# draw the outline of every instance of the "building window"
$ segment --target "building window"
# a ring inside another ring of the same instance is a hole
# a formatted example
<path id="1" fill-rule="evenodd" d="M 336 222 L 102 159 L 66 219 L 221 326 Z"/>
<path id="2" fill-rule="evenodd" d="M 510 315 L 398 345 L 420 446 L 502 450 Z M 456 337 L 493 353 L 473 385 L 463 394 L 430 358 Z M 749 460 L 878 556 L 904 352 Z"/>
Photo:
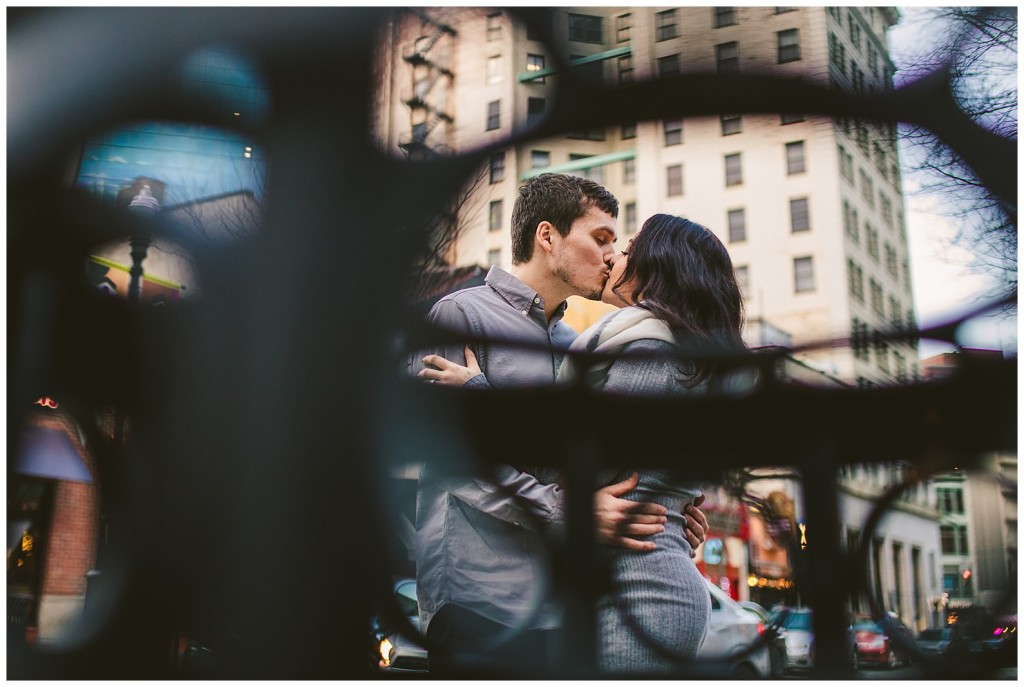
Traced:
<path id="1" fill-rule="evenodd" d="M 535 73 L 544 70 L 545 66 L 545 58 L 543 55 L 531 54 L 527 54 L 527 60 L 526 71 L 529 73 Z M 533 83 L 546 83 L 546 77 L 541 77 L 534 80 Z"/>
<path id="2" fill-rule="evenodd" d="M 903 317 L 901 305 L 895 296 L 890 296 L 889 299 L 890 323 L 893 329 L 899 331 L 903 329 Z"/>
<path id="3" fill-rule="evenodd" d="M 664 138 L 664 146 L 671 146 L 681 144 L 683 140 L 682 135 L 682 119 L 663 120 Z"/>
<path id="4" fill-rule="evenodd" d="M 670 197 L 683 195 L 683 186 L 682 165 L 670 165 L 666 169 L 666 178 L 667 186 L 666 195 Z"/>
<path id="5" fill-rule="evenodd" d="M 503 80 L 502 61 L 502 57 L 499 55 L 488 57 L 486 64 L 486 80 L 487 84 L 494 84 L 499 83 Z"/>
<path id="6" fill-rule="evenodd" d="M 505 151 L 494 153 L 491 154 L 489 162 L 489 179 L 491 184 L 497 183 L 503 180 L 505 175 Z"/>
<path id="7" fill-rule="evenodd" d="M 622 125 L 620 135 L 622 140 L 627 140 L 636 138 L 636 123 L 631 123 Z"/>
<path id="8" fill-rule="evenodd" d="M 814 291 L 815 287 L 813 264 L 812 256 L 794 258 L 794 289 L 796 293 L 800 293 Z"/>
<path id="9" fill-rule="evenodd" d="M 661 77 L 671 77 L 679 74 L 679 54 L 672 54 L 666 56 L 657 58 L 658 76 Z"/>
<path id="10" fill-rule="evenodd" d="M 616 16 L 616 42 L 621 43 L 630 41 L 631 17 L 631 12 Z"/>
<path id="11" fill-rule="evenodd" d="M 852 298 L 862 303 L 864 299 L 864 291 L 863 270 L 852 258 L 848 258 L 847 263 L 848 272 L 849 290 Z"/>
<path id="12" fill-rule="evenodd" d="M 551 163 L 551 156 L 549 151 L 539 150 L 531 150 L 531 168 L 536 169 L 549 167 Z"/>
<path id="13" fill-rule="evenodd" d="M 890 243 L 886 242 L 884 247 L 886 268 L 893 277 L 898 279 L 898 260 L 895 249 Z"/>
<path id="14" fill-rule="evenodd" d="M 495 130 L 500 128 L 500 100 L 488 102 L 487 122 L 486 131 Z"/>
<path id="15" fill-rule="evenodd" d="M 810 230 L 809 215 L 809 202 L 807 198 L 795 198 L 790 200 L 791 230 L 793 233 Z"/>
<path id="16" fill-rule="evenodd" d="M 937 504 L 937 510 L 943 514 L 962 514 L 965 512 L 964 507 L 963 490 L 959 488 L 953 488 L 939 487 L 936 490 Z"/>
<path id="17" fill-rule="evenodd" d="M 853 13 L 853 10 L 851 9 L 848 16 L 848 29 L 852 45 L 858 50 L 860 49 L 861 28 Z"/>
<path id="18" fill-rule="evenodd" d="M 531 97 L 527 99 L 527 126 L 531 127 L 541 123 L 544 117 L 546 103 L 544 98 L 537 98 Z"/>
<path id="19" fill-rule="evenodd" d="M 741 154 L 739 153 L 725 155 L 725 186 L 732 186 L 742 184 L 742 173 Z"/>
<path id="20" fill-rule="evenodd" d="M 855 243 L 859 243 L 859 222 L 857 210 L 848 203 L 844 198 L 843 203 L 843 215 L 844 229 L 847 236 Z"/>
<path id="21" fill-rule="evenodd" d="M 714 28 L 718 28 L 737 24 L 737 13 L 735 7 L 715 7 L 713 10 L 713 24 Z"/>
<path id="22" fill-rule="evenodd" d="M 838 147 L 840 172 L 843 177 L 852 183 L 855 183 L 853 168 L 853 160 L 852 155 L 847 152 L 844 146 L 840 144 Z"/>
<path id="23" fill-rule="evenodd" d="M 619 81 L 620 85 L 634 82 L 634 71 L 631 55 L 618 57 L 617 63 L 618 67 Z"/>
<path id="24" fill-rule="evenodd" d="M 863 169 L 859 169 L 859 173 L 862 196 L 869 206 L 873 208 L 875 207 L 875 203 L 873 185 L 873 181 L 867 173 Z"/>
<path id="25" fill-rule="evenodd" d="M 634 184 L 636 171 L 635 158 L 630 158 L 623 161 L 623 184 Z"/>
<path id="26" fill-rule="evenodd" d="M 676 26 L 676 9 L 671 9 L 655 13 L 656 41 L 662 41 L 672 39 L 677 37 Z"/>
<path id="27" fill-rule="evenodd" d="M 870 352 L 868 346 L 869 335 L 867 325 L 857 318 L 852 318 L 850 342 L 854 358 L 862 360 L 868 360 L 870 356 Z M 858 386 L 864 386 L 859 383 L 858 377 Z"/>
<path id="28" fill-rule="evenodd" d="M 503 201 L 499 199 L 490 202 L 489 209 L 489 231 L 497 231 L 501 229 L 503 224 Z"/>
<path id="29" fill-rule="evenodd" d="M 829 56 L 830 62 L 840 74 L 846 76 L 846 67 L 845 46 L 835 34 L 829 32 L 828 36 Z"/>
<path id="30" fill-rule="evenodd" d="M 966 526 L 957 524 L 941 524 L 940 529 L 941 549 L 943 554 L 954 555 L 969 555 L 968 545 L 967 532 Z"/>
<path id="31" fill-rule="evenodd" d="M 895 377 L 900 383 L 904 383 L 908 381 L 906 360 L 904 356 L 897 351 L 893 351 L 893 356 L 895 363 Z"/>
<path id="32" fill-rule="evenodd" d="M 723 114 L 721 117 L 721 130 L 723 136 L 737 134 L 742 132 L 742 119 L 741 115 L 727 115 Z"/>
<path id="33" fill-rule="evenodd" d="M 501 13 L 495 13 L 487 16 L 486 30 L 487 40 L 490 41 L 500 40 L 502 29 Z"/>
<path id="34" fill-rule="evenodd" d="M 501 249 L 492 249 L 488 251 L 488 265 L 491 266 L 500 264 L 501 253 Z"/>
<path id="35" fill-rule="evenodd" d="M 745 210 L 742 207 L 737 209 L 729 210 L 727 214 L 728 226 L 729 243 L 741 242 L 746 240 Z"/>
<path id="36" fill-rule="evenodd" d="M 574 131 L 567 134 L 567 138 L 581 140 L 604 141 L 606 137 L 605 130 L 602 126 L 592 128 Z"/>
<path id="37" fill-rule="evenodd" d="M 715 45 L 716 57 L 716 65 L 718 73 L 734 73 L 739 71 L 739 45 L 736 41 Z"/>
<path id="38" fill-rule="evenodd" d="M 790 175 L 806 172 L 805 162 L 804 141 L 791 142 L 786 144 L 786 154 L 787 174 Z"/>
<path id="39" fill-rule="evenodd" d="M 805 121 L 805 118 L 803 114 L 787 113 L 783 113 L 780 118 L 781 124 L 786 125 Z"/>
<path id="40" fill-rule="evenodd" d="M 872 310 L 879 316 L 884 317 L 884 305 L 883 290 L 881 284 L 873 278 L 869 278 L 869 283 L 870 297 Z"/>
<path id="41" fill-rule="evenodd" d="M 577 42 L 594 43 L 599 44 L 603 42 L 602 17 L 589 15 L 575 14 L 568 14 L 568 40 Z"/>
<path id="42" fill-rule="evenodd" d="M 637 211 L 635 202 L 625 203 L 624 229 L 627 235 L 637 232 Z"/>
<path id="43" fill-rule="evenodd" d="M 595 167 L 589 167 L 578 170 L 573 173 L 581 177 L 586 178 L 603 185 L 605 183 L 604 174 L 604 166 L 600 165 Z M 594 156 L 591 155 L 570 154 L 569 159 L 572 161 L 583 160 Z"/>
<path id="44" fill-rule="evenodd" d="M 891 227 L 893 224 L 893 219 L 892 204 L 889 198 L 880 189 L 879 194 L 880 211 L 883 219 L 887 225 Z"/>
<path id="45" fill-rule="evenodd" d="M 869 255 L 877 260 L 880 256 L 879 241 L 879 233 L 877 229 L 873 227 L 870 223 L 866 223 L 865 226 L 867 250 Z"/>
<path id="46" fill-rule="evenodd" d="M 801 54 L 799 40 L 799 29 L 790 29 L 777 32 L 777 61 L 779 64 L 801 60 Z"/>
<path id="47" fill-rule="evenodd" d="M 746 295 L 749 291 L 750 283 L 749 266 L 745 265 L 735 266 L 734 271 L 737 284 L 741 292 L 741 295 Z"/>

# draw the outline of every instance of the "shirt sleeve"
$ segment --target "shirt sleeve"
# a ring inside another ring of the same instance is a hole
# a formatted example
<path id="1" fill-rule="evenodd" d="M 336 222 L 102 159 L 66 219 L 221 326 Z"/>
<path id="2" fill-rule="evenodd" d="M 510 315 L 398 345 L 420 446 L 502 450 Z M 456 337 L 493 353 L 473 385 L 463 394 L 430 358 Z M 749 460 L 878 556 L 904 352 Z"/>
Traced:
<path id="1" fill-rule="evenodd" d="M 478 478 L 462 479 L 457 483 L 449 485 L 448 491 L 461 502 L 475 509 L 516 526 L 536 530 L 541 523 L 544 527 L 564 523 L 565 492 L 558 484 L 542 484 L 533 476 L 508 465 L 498 465 L 495 471 L 494 482 Z"/>
<path id="2" fill-rule="evenodd" d="M 450 331 L 462 332 L 479 337 L 480 332 L 471 315 L 463 304 L 453 299 L 443 299 L 434 305 L 427 317 L 428 323 Z M 424 368 L 422 358 L 428 354 L 438 355 L 452 362 L 465 366 L 466 362 L 463 343 L 455 342 L 447 342 L 422 351 L 413 360 L 412 371 L 414 375 Z M 468 388 L 485 389 L 491 387 L 485 375 L 482 373 L 470 379 L 464 386 Z M 479 344 L 470 344 L 482 369 L 486 371 L 486 359 L 483 355 Z"/>

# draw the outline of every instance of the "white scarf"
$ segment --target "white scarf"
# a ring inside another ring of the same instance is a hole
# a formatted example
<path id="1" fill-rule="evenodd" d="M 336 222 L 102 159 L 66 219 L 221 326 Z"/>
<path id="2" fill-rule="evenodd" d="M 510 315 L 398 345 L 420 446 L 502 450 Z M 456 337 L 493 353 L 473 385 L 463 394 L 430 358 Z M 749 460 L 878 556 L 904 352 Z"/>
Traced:
<path id="1" fill-rule="evenodd" d="M 614 356 L 630 343 L 640 340 L 657 340 L 675 344 L 675 339 L 668 325 L 648 310 L 635 306 L 627 306 L 604 316 L 578 336 L 570 346 L 558 373 L 558 382 L 572 382 L 578 378 L 583 368 L 571 355 L 583 353 L 606 354 L 610 357 L 586 369 L 586 378 L 589 386 L 600 388 L 604 383 L 608 369 L 614 361 Z"/>

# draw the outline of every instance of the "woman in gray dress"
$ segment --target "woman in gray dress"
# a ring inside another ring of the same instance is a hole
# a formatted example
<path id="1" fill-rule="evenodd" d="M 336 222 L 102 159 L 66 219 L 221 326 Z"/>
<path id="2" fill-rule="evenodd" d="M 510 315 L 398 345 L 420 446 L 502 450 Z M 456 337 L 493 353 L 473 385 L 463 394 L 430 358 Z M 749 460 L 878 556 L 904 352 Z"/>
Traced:
<path id="1" fill-rule="evenodd" d="M 634 395 L 695 394 L 735 383 L 735 378 L 709 358 L 680 361 L 680 351 L 735 353 L 744 350 L 741 335 L 743 316 L 742 301 L 730 257 L 722 242 L 706 227 L 679 217 L 660 214 L 650 217 L 615 263 L 601 299 L 619 307 L 582 333 L 572 345 L 558 376 L 567 381 L 583 376 L 585 385 L 611 393 Z M 600 667 L 610 673 L 664 673 L 678 667 L 678 660 L 695 658 L 709 626 L 710 598 L 683 532 L 680 513 L 700 492 L 699 486 L 687 480 L 686 470 L 641 470 L 638 486 L 623 498 L 657 502 L 668 508 L 669 520 L 664 531 L 650 538 L 657 547 L 648 553 L 611 548 L 614 591 L 601 599 L 598 611 Z M 573 352 L 605 354 L 603 363 L 583 369 Z M 619 481 L 630 473 L 601 475 L 601 483 Z"/>

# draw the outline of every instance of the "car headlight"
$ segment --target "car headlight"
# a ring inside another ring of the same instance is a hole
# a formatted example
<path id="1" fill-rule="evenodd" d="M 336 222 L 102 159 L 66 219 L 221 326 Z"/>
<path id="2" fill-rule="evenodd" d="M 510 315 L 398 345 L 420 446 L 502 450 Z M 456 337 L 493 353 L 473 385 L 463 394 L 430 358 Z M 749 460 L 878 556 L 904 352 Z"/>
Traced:
<path id="1" fill-rule="evenodd" d="M 385 667 L 390 666 L 390 656 L 393 649 L 393 645 L 387 637 L 384 637 L 381 641 L 379 647 L 379 652 L 381 656 L 382 662 Z"/>

